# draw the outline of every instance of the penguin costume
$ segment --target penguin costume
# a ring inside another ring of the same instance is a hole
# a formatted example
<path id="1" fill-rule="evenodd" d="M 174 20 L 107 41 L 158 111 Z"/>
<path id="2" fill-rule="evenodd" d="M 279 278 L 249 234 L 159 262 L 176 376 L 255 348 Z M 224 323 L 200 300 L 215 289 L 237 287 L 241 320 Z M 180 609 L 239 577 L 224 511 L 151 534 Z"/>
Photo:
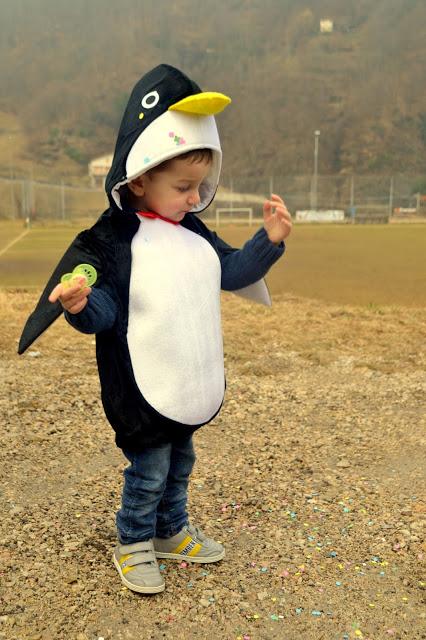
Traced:
<path id="1" fill-rule="evenodd" d="M 71 244 L 54 271 L 35 309 L 28 319 L 20 340 L 18 353 L 22 354 L 63 312 L 60 302 L 50 303 L 48 297 L 63 275 L 82 263 L 88 263 L 97 269 L 98 279 L 85 308 L 77 314 L 64 313 L 68 322 L 82 332 L 96 333 L 96 354 L 105 413 L 116 434 L 116 443 L 121 449 L 138 451 L 191 433 L 214 418 L 223 404 L 225 385 L 220 309 L 220 288 L 269 304 L 270 300 L 263 276 L 284 251 L 284 244 L 277 246 L 270 242 L 263 228 L 240 250 L 233 249 L 207 228 L 198 216 L 213 200 L 218 186 L 222 154 L 214 117 L 231 101 L 224 94 L 206 92 L 180 71 L 168 65 L 160 65 L 141 78 L 132 91 L 120 126 L 112 165 L 105 183 L 110 205 L 93 227 L 80 233 Z M 126 184 L 169 159 L 193 150 L 206 148 L 213 150 L 209 173 L 200 187 L 200 201 L 177 225 L 153 213 L 131 210 L 126 203 Z"/>

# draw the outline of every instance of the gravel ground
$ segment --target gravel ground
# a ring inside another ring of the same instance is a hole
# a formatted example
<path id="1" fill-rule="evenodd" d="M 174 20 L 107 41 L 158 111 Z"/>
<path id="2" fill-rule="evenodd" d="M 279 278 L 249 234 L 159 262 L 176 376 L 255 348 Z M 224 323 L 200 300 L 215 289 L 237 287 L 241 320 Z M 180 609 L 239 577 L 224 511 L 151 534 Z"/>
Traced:
<path id="1" fill-rule="evenodd" d="M 16 356 L 16 343 L 25 318 L 36 300 L 33 294 L 3 291 L 0 295 L 2 375 L 0 390 L 1 432 L 1 565 L 0 638 L 11 640 L 111 640 L 132 639 L 211 640 L 287 640 L 418 639 L 426 637 L 426 617 L 422 602 L 425 585 L 421 572 L 426 550 L 422 533 L 425 514 L 424 465 L 426 309 L 342 307 L 289 296 L 277 297 L 271 311 L 225 295 L 223 301 L 224 328 L 228 392 L 221 416 L 195 434 L 198 459 L 191 483 L 190 506 L 192 521 L 226 545 L 227 559 L 216 565 L 187 565 L 164 560 L 165 593 L 142 597 L 124 588 L 110 559 L 115 542 L 114 514 L 119 504 L 124 461 L 100 407 L 93 338 L 73 331 L 60 319 L 23 357 Z"/>

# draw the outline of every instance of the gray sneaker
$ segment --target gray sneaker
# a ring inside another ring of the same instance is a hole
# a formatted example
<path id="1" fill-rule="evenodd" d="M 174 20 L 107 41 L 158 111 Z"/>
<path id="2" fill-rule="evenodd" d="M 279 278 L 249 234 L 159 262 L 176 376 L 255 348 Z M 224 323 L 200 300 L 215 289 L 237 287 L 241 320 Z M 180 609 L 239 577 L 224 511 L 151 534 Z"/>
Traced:
<path id="1" fill-rule="evenodd" d="M 165 588 L 165 582 L 159 570 L 158 564 L 154 553 L 153 540 L 125 545 L 118 545 L 115 549 L 113 555 L 113 561 L 124 585 L 133 591 L 140 593 L 150 594 L 162 592 Z"/>
<path id="2" fill-rule="evenodd" d="M 154 538 L 153 541 L 156 557 L 170 559 L 183 560 L 191 562 L 206 563 L 216 562 L 222 559 L 225 555 L 225 549 L 221 544 L 205 536 L 199 528 L 191 525 L 187 525 L 176 535 L 166 539 L 160 538 Z"/>

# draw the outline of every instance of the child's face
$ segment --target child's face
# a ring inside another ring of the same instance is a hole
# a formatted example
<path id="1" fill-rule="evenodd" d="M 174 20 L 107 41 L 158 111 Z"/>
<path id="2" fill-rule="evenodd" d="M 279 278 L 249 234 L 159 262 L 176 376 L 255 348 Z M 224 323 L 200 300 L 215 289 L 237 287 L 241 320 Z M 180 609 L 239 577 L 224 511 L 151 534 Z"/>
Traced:
<path id="1" fill-rule="evenodd" d="M 200 162 L 193 161 L 189 158 L 182 159 L 176 158 L 169 163 L 166 169 L 142 175 L 136 180 L 128 184 L 129 188 L 138 198 L 138 204 L 143 206 L 146 210 L 157 213 L 164 217 L 179 223 L 184 218 L 185 214 L 200 202 L 199 187 L 208 174 L 210 167 L 210 162 L 204 160 Z"/>

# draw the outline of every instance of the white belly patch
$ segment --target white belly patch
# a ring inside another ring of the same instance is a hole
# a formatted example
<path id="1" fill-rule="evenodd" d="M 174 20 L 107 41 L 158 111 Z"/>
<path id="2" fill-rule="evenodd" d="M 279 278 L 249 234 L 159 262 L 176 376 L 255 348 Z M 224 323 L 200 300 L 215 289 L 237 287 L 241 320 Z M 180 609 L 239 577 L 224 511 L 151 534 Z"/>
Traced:
<path id="1" fill-rule="evenodd" d="M 225 389 L 220 304 L 221 267 L 217 254 L 205 239 L 181 226 L 157 219 L 140 217 L 140 226 L 132 241 L 132 264 L 129 295 L 128 344 L 135 379 L 142 394 L 149 404 L 162 415 L 183 424 L 196 425 L 208 422 L 218 411 L 223 401 Z"/>

